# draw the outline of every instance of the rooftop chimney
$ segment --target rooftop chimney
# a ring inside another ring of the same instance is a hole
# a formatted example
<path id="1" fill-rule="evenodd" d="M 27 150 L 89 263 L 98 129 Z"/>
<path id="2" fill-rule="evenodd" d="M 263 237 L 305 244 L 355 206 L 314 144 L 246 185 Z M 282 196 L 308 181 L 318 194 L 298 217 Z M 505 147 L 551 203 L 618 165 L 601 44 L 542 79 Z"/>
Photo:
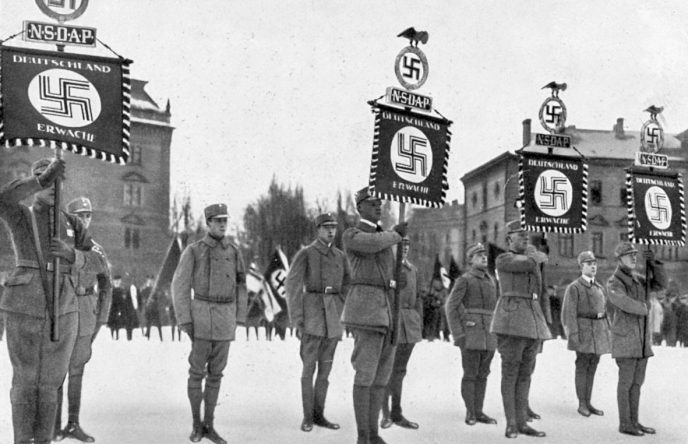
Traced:
<path id="1" fill-rule="evenodd" d="M 614 135 L 615 133 L 615 138 L 620 139 L 625 139 L 625 135 L 623 126 L 624 124 L 624 118 L 620 117 L 621 118 L 617 118 L 617 122 L 616 123 L 613 127 Z"/>
<path id="2" fill-rule="evenodd" d="M 523 129 L 523 146 L 527 146 L 530 145 L 531 141 L 531 119 L 526 119 L 522 121 Z"/>

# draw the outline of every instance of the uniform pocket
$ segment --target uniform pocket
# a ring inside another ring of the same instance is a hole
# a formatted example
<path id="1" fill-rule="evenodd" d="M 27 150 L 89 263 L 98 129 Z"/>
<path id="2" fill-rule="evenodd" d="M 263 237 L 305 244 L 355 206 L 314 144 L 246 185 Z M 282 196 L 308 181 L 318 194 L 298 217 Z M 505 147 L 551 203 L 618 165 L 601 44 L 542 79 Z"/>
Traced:
<path id="1" fill-rule="evenodd" d="M 19 274 L 13 275 L 7 278 L 4 284 L 5 287 L 11 287 L 25 285 L 29 284 L 33 278 L 33 273 L 23 273 Z"/>

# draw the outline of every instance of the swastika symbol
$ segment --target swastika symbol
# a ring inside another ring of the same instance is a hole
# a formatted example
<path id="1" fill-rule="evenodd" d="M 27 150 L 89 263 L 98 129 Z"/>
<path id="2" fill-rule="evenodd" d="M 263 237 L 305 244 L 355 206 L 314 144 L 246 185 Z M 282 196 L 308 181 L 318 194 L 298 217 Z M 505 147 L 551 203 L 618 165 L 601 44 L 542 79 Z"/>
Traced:
<path id="1" fill-rule="evenodd" d="M 286 276 L 284 270 L 280 269 L 274 272 L 271 276 L 272 285 L 276 290 L 280 297 L 284 298 L 286 292 L 284 284 L 286 280 Z"/>
<path id="2" fill-rule="evenodd" d="M 562 109 L 560 105 L 556 104 L 547 104 L 545 108 L 544 115 L 545 115 L 544 122 L 552 124 L 555 126 L 559 124 Z"/>
<path id="3" fill-rule="evenodd" d="M 542 176 L 538 179 L 541 181 L 540 194 L 541 200 L 539 201 L 541 209 L 556 209 L 567 210 L 568 206 L 567 202 L 568 194 L 567 190 L 568 180 L 565 178 L 550 177 L 548 181 L 547 178 Z"/>
<path id="4" fill-rule="evenodd" d="M 403 67 L 404 71 L 402 73 L 403 76 L 414 80 L 419 80 L 421 76 L 421 71 L 419 67 L 421 65 L 421 61 L 417 58 L 406 55 L 403 58 Z"/>
<path id="5" fill-rule="evenodd" d="M 658 222 L 660 223 L 668 221 L 667 201 L 668 202 L 667 196 L 663 195 L 650 195 L 650 204 L 649 219 L 653 222 Z"/>
<path id="6" fill-rule="evenodd" d="M 645 132 L 646 136 L 646 140 L 648 144 L 655 145 L 659 142 L 661 134 L 661 129 L 655 126 L 651 126 L 653 127 L 648 126 Z"/>
<path id="7" fill-rule="evenodd" d="M 671 203 L 669 197 L 663 188 L 656 186 L 652 186 L 646 191 L 644 200 L 645 206 L 645 212 L 650 223 L 660 230 L 667 230 L 670 226 L 673 213 Z"/>
<path id="8" fill-rule="evenodd" d="M 73 94 L 77 91 L 90 91 L 90 86 L 89 82 L 72 79 L 59 78 L 57 84 L 57 91 L 51 89 L 51 77 L 42 75 L 39 78 L 39 96 L 44 102 L 53 103 L 55 106 L 42 106 L 40 110 L 42 114 L 72 118 L 76 117 L 76 112 L 79 112 L 79 118 L 87 122 L 93 122 L 93 114 L 90 99 Z"/>
<path id="9" fill-rule="evenodd" d="M 415 175 L 419 174 L 425 178 L 427 175 L 427 156 L 418 151 L 427 147 L 427 140 L 413 135 L 409 136 L 409 146 L 406 147 L 404 134 L 399 133 L 397 136 L 397 145 L 399 158 L 407 160 L 407 163 L 396 162 L 395 166 L 398 171 L 400 171 Z"/>

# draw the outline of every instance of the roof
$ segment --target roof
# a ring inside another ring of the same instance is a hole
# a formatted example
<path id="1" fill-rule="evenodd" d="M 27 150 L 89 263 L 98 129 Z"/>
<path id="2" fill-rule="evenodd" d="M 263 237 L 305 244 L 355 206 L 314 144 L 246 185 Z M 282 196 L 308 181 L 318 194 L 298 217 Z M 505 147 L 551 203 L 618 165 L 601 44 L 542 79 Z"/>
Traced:
<path id="1" fill-rule="evenodd" d="M 143 111 L 150 111 L 161 114 L 168 114 L 167 110 L 160 107 L 144 89 L 148 82 L 136 79 L 131 79 L 131 99 L 130 101 L 132 109 Z"/>

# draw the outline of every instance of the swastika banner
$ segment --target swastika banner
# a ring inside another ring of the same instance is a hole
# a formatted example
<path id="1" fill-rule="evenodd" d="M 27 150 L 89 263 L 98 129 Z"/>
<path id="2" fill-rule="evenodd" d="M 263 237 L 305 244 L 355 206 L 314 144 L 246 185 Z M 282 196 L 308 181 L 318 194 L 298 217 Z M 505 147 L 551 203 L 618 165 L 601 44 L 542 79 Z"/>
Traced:
<path id="1" fill-rule="evenodd" d="M 532 231 L 566 233 L 580 233 L 585 231 L 587 226 L 588 172 L 588 166 L 584 159 L 579 157 L 562 156 L 529 152 L 521 152 L 519 159 L 519 180 L 521 224 L 525 229 Z"/>
<path id="2" fill-rule="evenodd" d="M 448 188 L 447 173 L 451 134 L 449 128 L 451 121 L 436 117 L 424 115 L 376 103 L 372 108 L 375 115 L 375 128 L 369 185 L 372 193 L 383 199 L 416 204 L 428 207 L 439 207 L 444 204 Z"/>
<path id="3" fill-rule="evenodd" d="M 686 222 L 684 198 L 684 192 L 681 173 L 666 171 L 657 171 L 649 172 L 647 168 L 632 168 L 627 171 L 626 180 L 629 230 L 629 240 L 636 243 L 661 245 L 684 246 L 686 237 Z"/>
<path id="4" fill-rule="evenodd" d="M 125 164 L 129 155 L 130 111 L 130 93 L 129 60 L 2 46 L 0 53 L 0 144 L 8 148 L 16 146 L 42 146 L 65 149 L 75 153 L 102 160 Z"/>

